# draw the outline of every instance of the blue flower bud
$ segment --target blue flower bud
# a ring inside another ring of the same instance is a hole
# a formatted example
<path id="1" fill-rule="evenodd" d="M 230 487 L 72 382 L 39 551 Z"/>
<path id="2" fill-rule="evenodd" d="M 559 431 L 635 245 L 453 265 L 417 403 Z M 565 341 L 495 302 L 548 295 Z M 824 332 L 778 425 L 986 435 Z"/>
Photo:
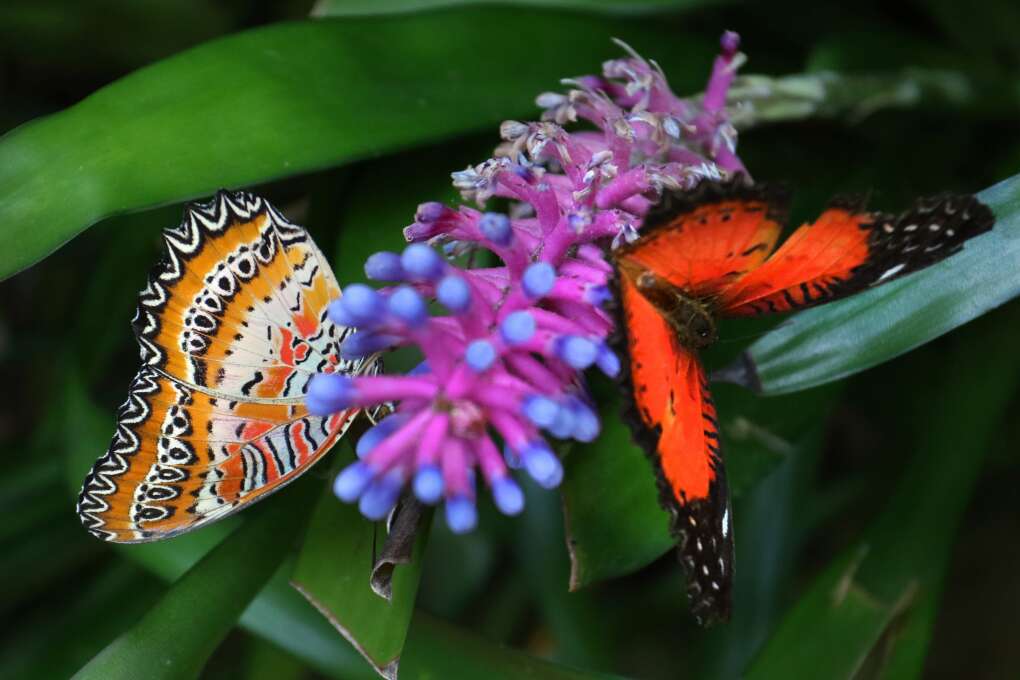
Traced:
<path id="1" fill-rule="evenodd" d="M 339 346 L 340 357 L 347 360 L 354 360 L 361 359 L 392 346 L 400 339 L 391 335 L 382 334 L 367 330 L 359 330 L 345 339 Z"/>
<path id="2" fill-rule="evenodd" d="M 569 408 L 561 407 L 556 411 L 556 416 L 553 421 L 547 429 L 554 436 L 560 439 L 565 439 L 571 437 L 574 431 L 575 425 L 575 420 L 573 412 Z"/>
<path id="3" fill-rule="evenodd" d="M 403 486 L 403 478 L 399 470 L 392 470 L 385 475 L 372 481 L 361 495 L 359 502 L 359 511 L 367 518 L 373 520 L 383 520 L 398 500 L 400 491 Z"/>
<path id="4" fill-rule="evenodd" d="M 619 359 L 613 351 L 604 344 L 599 347 L 596 362 L 601 371 L 608 377 L 614 378 L 619 374 L 621 366 Z"/>
<path id="5" fill-rule="evenodd" d="M 543 443 L 539 442 L 528 446 L 522 454 L 524 466 L 530 476 L 543 488 L 550 489 L 557 487 L 563 479 L 563 469 L 559 460 L 551 450 Z"/>
<path id="6" fill-rule="evenodd" d="M 346 315 L 353 323 L 344 325 L 370 326 L 382 320 L 385 315 L 385 300 L 377 291 L 364 284 L 351 284 L 344 289 L 343 294 L 339 301 Z"/>
<path id="7" fill-rule="evenodd" d="M 375 425 L 367 430 L 362 434 L 355 447 L 356 454 L 359 458 L 363 458 L 380 443 L 399 428 L 408 419 L 402 414 L 393 414 L 381 420 Z"/>
<path id="8" fill-rule="evenodd" d="M 547 428 L 551 426 L 556 419 L 561 407 L 553 400 L 547 397 L 540 395 L 530 395 L 524 399 L 522 405 L 525 416 L 536 426 L 542 428 Z"/>
<path id="9" fill-rule="evenodd" d="M 306 406 L 313 415 L 324 416 L 349 407 L 354 393 L 353 381 L 348 377 L 336 374 L 317 373 L 309 382 L 306 397 Z"/>
<path id="10" fill-rule="evenodd" d="M 427 465 L 418 469 L 415 476 L 413 484 L 413 489 L 416 497 L 421 501 L 428 504 L 435 504 L 441 499 L 444 488 L 444 481 L 441 473 L 438 467 L 434 465 Z"/>
<path id="11" fill-rule="evenodd" d="M 452 312 L 461 312 L 465 311 L 469 308 L 471 301 L 471 297 L 470 288 L 466 281 L 460 276 L 451 274 L 444 277 L 440 280 L 436 290 L 436 295 L 439 302 Z"/>
<path id="12" fill-rule="evenodd" d="M 593 285 L 586 288 L 584 292 L 584 298 L 586 302 L 595 306 L 601 306 L 613 298 L 609 286 L 603 285 Z"/>
<path id="13" fill-rule="evenodd" d="M 366 261 L 364 267 L 365 274 L 369 279 L 387 281 L 402 281 L 405 277 L 405 273 L 401 263 L 400 255 L 396 253 L 385 251 L 380 251 L 369 256 Z"/>
<path id="14" fill-rule="evenodd" d="M 402 286 L 389 295 L 388 308 L 391 314 L 412 327 L 419 327 L 428 319 L 428 307 L 421 295 L 414 289 L 408 286 Z"/>
<path id="15" fill-rule="evenodd" d="M 518 344 L 526 342 L 531 339 L 536 329 L 536 323 L 533 315 L 527 311 L 521 310 L 509 314 L 503 321 L 501 325 L 501 334 L 504 340 L 509 344 Z"/>
<path id="16" fill-rule="evenodd" d="M 524 496 L 520 487 L 509 477 L 499 477 L 493 481 L 491 490 L 494 502 L 498 509 L 505 515 L 517 515 L 523 510 L 524 504 Z"/>
<path id="17" fill-rule="evenodd" d="M 335 324 L 342 327 L 353 327 L 357 325 L 356 320 L 348 314 L 345 309 L 343 300 L 338 298 L 329 303 L 327 310 L 327 314 L 330 320 Z"/>
<path id="18" fill-rule="evenodd" d="M 557 348 L 559 357 L 572 367 L 578 370 L 585 369 L 595 362 L 598 352 L 598 346 L 589 339 L 579 336 L 564 336 L 559 339 Z"/>
<path id="19" fill-rule="evenodd" d="M 465 354 L 465 359 L 468 366 L 477 372 L 482 372 L 488 369 L 492 365 L 495 360 L 497 355 L 494 346 L 488 340 L 475 340 L 467 346 Z"/>
<path id="20" fill-rule="evenodd" d="M 454 533 L 461 534 L 468 532 L 474 529 L 477 524 L 477 511 L 474 502 L 470 499 L 464 496 L 458 496 L 447 500 L 445 507 L 447 524 Z"/>
<path id="21" fill-rule="evenodd" d="M 503 451 L 503 456 L 507 466 L 512 469 L 521 469 L 522 463 L 520 456 L 513 448 L 508 445 L 504 444 Z"/>
<path id="22" fill-rule="evenodd" d="M 492 242 L 499 245 L 509 245 L 513 237 L 513 232 L 510 220 L 506 215 L 500 213 L 488 212 L 483 215 L 479 221 L 479 227 L 483 235 Z"/>
<path id="23" fill-rule="evenodd" d="M 355 462 L 347 467 L 337 475 L 333 485 L 333 492 L 342 501 L 351 503 L 359 498 L 374 476 L 372 469 L 367 465 L 361 462 Z"/>
<path id="24" fill-rule="evenodd" d="M 568 406 L 573 416 L 573 430 L 572 435 L 576 440 L 584 442 L 590 442 L 595 440 L 600 432 L 600 422 L 598 416 L 585 402 L 578 398 L 574 397 L 568 401 Z"/>
<path id="25" fill-rule="evenodd" d="M 556 280 L 556 271 L 549 263 L 543 262 L 537 262 L 530 265 L 524 272 L 522 279 L 522 286 L 526 294 L 531 298 L 536 299 L 544 296 L 552 290 Z"/>
<path id="26" fill-rule="evenodd" d="M 421 243 L 408 246 L 401 255 L 401 265 L 410 277 L 417 279 L 430 280 L 438 279 L 442 275 L 445 265 L 444 261 L 434 249 Z"/>

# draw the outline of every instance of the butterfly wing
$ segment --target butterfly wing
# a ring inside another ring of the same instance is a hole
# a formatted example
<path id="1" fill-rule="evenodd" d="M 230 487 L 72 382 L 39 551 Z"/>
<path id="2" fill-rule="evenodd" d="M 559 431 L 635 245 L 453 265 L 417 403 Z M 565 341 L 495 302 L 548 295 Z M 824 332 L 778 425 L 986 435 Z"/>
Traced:
<path id="1" fill-rule="evenodd" d="M 309 415 L 302 404 L 309 378 L 318 371 L 354 373 L 377 370 L 377 363 L 340 361 L 337 345 L 351 331 L 335 326 L 325 313 L 329 300 L 340 295 L 331 271 L 305 230 L 287 221 L 263 199 L 244 193 L 220 192 L 209 204 L 190 206 L 180 226 L 165 231 L 166 254 L 151 273 L 133 321 L 143 365 L 128 391 L 110 447 L 87 476 L 79 497 L 78 515 L 88 530 L 102 539 L 120 542 L 150 541 L 178 534 L 225 516 L 287 484 L 320 458 L 346 429 L 354 415 L 352 411 L 321 418 Z"/>
<path id="2" fill-rule="evenodd" d="M 656 471 L 661 503 L 671 516 L 671 529 L 679 541 L 679 556 L 688 576 L 688 590 L 693 614 L 704 624 L 728 620 L 731 607 L 733 548 L 728 496 L 715 411 L 704 371 L 696 355 L 680 345 L 675 332 L 627 276 L 619 276 L 619 316 L 615 341 L 617 351 L 630 359 L 622 373 L 625 398 L 630 402 L 625 414 L 638 442 L 645 448 Z"/>
<path id="3" fill-rule="evenodd" d="M 729 316 L 746 316 L 787 311 L 824 303 L 900 277 L 933 264 L 959 251 L 966 240 L 990 230 L 995 221 L 991 211 L 973 196 L 943 195 L 918 200 L 913 208 L 897 216 L 867 211 L 859 201 L 836 201 L 813 223 L 799 227 L 765 263 L 730 284 L 720 295 L 720 313 Z"/>
<path id="4" fill-rule="evenodd" d="M 787 197 L 779 189 L 762 185 L 750 185 L 744 176 L 738 176 L 727 183 L 704 183 L 694 192 L 665 193 L 657 207 L 646 216 L 639 240 L 616 249 L 613 256 L 621 266 L 653 272 L 676 287 L 695 297 L 711 297 L 719 290 L 762 263 L 774 247 L 780 233 L 787 208 Z"/>

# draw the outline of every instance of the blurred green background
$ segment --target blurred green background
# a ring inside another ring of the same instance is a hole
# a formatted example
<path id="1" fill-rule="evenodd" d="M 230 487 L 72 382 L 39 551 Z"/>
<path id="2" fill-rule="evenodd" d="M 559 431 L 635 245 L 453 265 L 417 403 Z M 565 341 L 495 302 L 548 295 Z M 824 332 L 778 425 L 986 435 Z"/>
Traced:
<path id="1" fill-rule="evenodd" d="M 0 125 L 6 131 L 88 100 L 64 113 L 20 128 L 0 140 L 0 267 L 5 275 L 0 302 L 0 370 L 7 389 L 0 419 L 7 469 L 0 479 L 0 678 L 86 677 L 372 678 L 371 666 L 287 581 L 296 581 L 334 615 L 376 663 L 407 678 L 762 677 L 1016 677 L 1020 671 L 1015 629 L 1020 615 L 1020 466 L 1017 461 L 1020 306 L 1014 301 L 881 367 L 785 396 L 754 397 L 728 385 L 717 389 L 736 498 L 737 579 L 734 621 L 726 627 L 701 631 L 687 616 L 683 581 L 655 504 L 651 472 L 617 421 L 611 386 L 595 382 L 607 429 L 597 444 L 568 451 L 565 495 L 529 492 L 527 514 L 511 522 L 485 503 L 477 532 L 454 538 L 440 521 L 420 540 L 418 564 L 401 570 L 391 606 L 366 591 L 373 541 L 383 534 L 328 494 L 329 473 L 352 455 L 346 443 L 290 491 L 228 522 L 159 545 L 112 548 L 86 535 L 74 515 L 74 495 L 87 468 L 104 451 L 138 358 L 128 321 L 148 269 L 160 254 L 160 229 L 178 221 L 183 203 L 217 189 L 251 187 L 311 231 L 344 283 L 361 278 L 360 263 L 373 250 L 397 247 L 418 202 L 455 199 L 448 174 L 489 156 L 501 119 L 536 116 L 532 97 L 621 54 L 611 35 L 661 63 L 678 95 L 702 89 L 723 28 L 742 33 L 747 74 L 807 75 L 808 91 L 770 89 L 744 124 L 738 152 L 757 179 L 786 180 L 795 190 L 795 215 L 806 219 L 836 192 L 869 192 L 878 208 L 899 209 L 920 193 L 982 190 L 1020 171 L 1020 8 L 1008 0 L 749 4 L 711 0 L 343 1 L 306 2 L 164 0 L 8 1 L 0 5 Z M 760 325 L 733 325 L 710 362 L 720 364 L 766 332 Z M 1015 234 L 1018 193 L 1014 183 L 995 194 L 1000 233 Z M 952 292 L 954 306 L 992 307 L 1003 298 L 981 283 Z M 999 281 L 1015 295 L 1020 271 L 989 254 L 980 281 Z M 872 338 L 897 333 L 879 303 L 858 319 Z M 906 331 L 917 342 L 928 339 L 923 320 Z M 951 327 L 970 316 L 946 312 Z"/>

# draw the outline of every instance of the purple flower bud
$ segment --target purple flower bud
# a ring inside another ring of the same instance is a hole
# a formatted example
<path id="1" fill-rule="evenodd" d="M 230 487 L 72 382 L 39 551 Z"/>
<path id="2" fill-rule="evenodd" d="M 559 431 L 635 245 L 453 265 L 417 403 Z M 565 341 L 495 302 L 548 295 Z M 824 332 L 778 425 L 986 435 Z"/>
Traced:
<path id="1" fill-rule="evenodd" d="M 353 381 L 348 377 L 336 374 L 319 373 L 313 376 L 309 382 L 306 397 L 306 406 L 313 415 L 324 416 L 349 407 L 354 393 Z"/>
<path id="2" fill-rule="evenodd" d="M 595 362 L 598 354 L 598 347 L 589 339 L 579 336 L 562 336 L 557 344 L 557 352 L 561 359 L 573 368 L 580 370 L 585 369 Z"/>
<path id="3" fill-rule="evenodd" d="M 408 286 L 402 286 L 391 294 L 388 300 L 388 307 L 391 314 L 412 327 L 419 327 L 428 319 L 427 305 L 419 293 L 414 289 Z"/>
<path id="4" fill-rule="evenodd" d="M 342 305 L 347 317 L 354 322 L 349 325 L 370 326 L 382 320 L 385 314 L 385 300 L 379 293 L 372 288 L 364 284 L 351 284 L 344 289 L 343 294 L 339 301 Z"/>
<path id="5" fill-rule="evenodd" d="M 342 501 L 351 503 L 359 498 L 374 476 L 372 469 L 367 465 L 359 461 L 348 466 L 336 476 L 333 486 L 333 492 Z"/>
<path id="6" fill-rule="evenodd" d="M 447 210 L 446 206 L 439 202 L 427 202 L 419 205 L 416 212 L 416 221 L 424 223 L 429 223 L 434 222 L 442 217 Z"/>
<path id="7" fill-rule="evenodd" d="M 381 420 L 375 425 L 364 432 L 358 441 L 355 447 L 355 451 L 358 458 L 364 458 L 367 454 L 405 422 L 408 419 L 402 414 L 393 414 Z"/>
<path id="8" fill-rule="evenodd" d="M 379 251 L 369 256 L 365 263 L 364 268 L 365 273 L 368 278 L 373 280 L 392 281 L 402 281 L 405 277 L 405 273 L 401 264 L 401 260 L 400 255 L 392 252 L 384 251 Z"/>
<path id="9" fill-rule="evenodd" d="M 594 285 L 588 287 L 584 293 L 584 298 L 587 303 L 596 306 L 601 306 L 612 299 L 612 295 L 610 289 L 605 285 Z"/>
<path id="10" fill-rule="evenodd" d="M 355 360 L 364 358 L 374 353 L 390 347 L 400 340 L 397 337 L 366 330 L 359 330 L 342 341 L 339 347 L 340 356 L 347 360 Z"/>
<path id="11" fill-rule="evenodd" d="M 740 46 L 740 37 L 736 32 L 727 30 L 723 34 L 720 41 L 721 48 L 725 56 L 731 56 L 736 53 Z"/>
<path id="12" fill-rule="evenodd" d="M 495 504 L 500 511 L 506 515 L 517 515 L 523 510 L 524 504 L 524 496 L 521 488 L 509 477 L 505 476 L 494 479 L 491 488 L 492 496 Z"/>
<path id="13" fill-rule="evenodd" d="M 471 295 L 469 285 L 461 276 L 450 274 L 441 279 L 436 289 L 436 296 L 439 302 L 454 313 L 466 311 L 469 307 L 471 302 Z"/>
<path id="14" fill-rule="evenodd" d="M 509 344 L 518 344 L 526 342 L 531 339 L 536 329 L 536 323 L 532 314 L 524 310 L 511 313 L 505 318 L 501 324 L 501 334 L 505 342 Z"/>
<path id="15" fill-rule="evenodd" d="M 372 481 L 361 495 L 359 503 L 359 511 L 367 518 L 373 520 L 383 520 L 396 503 L 404 481 L 400 471 L 395 469 L 385 475 Z"/>
<path id="16" fill-rule="evenodd" d="M 486 370 L 492 365 L 496 358 L 496 351 L 492 344 L 486 340 L 475 340 L 468 345 L 465 354 L 465 359 L 469 367 L 473 370 L 480 373 Z"/>
<path id="17" fill-rule="evenodd" d="M 426 280 L 436 280 L 442 275 L 445 264 L 441 257 L 436 253 L 434 249 L 424 244 L 419 243 L 408 246 L 401 255 L 401 265 L 411 278 Z"/>
<path id="18" fill-rule="evenodd" d="M 413 486 L 414 492 L 416 497 L 423 502 L 429 504 L 435 504 L 441 499 L 444 487 L 443 477 L 438 467 L 434 465 L 427 465 L 418 469 L 414 479 Z"/>
<path id="19" fill-rule="evenodd" d="M 621 366 L 619 359 L 613 351 L 604 344 L 599 347 L 596 362 L 598 366 L 606 376 L 613 378 L 619 374 Z"/>
<path id="20" fill-rule="evenodd" d="M 523 411 L 527 418 L 536 426 L 542 428 L 547 428 L 551 426 L 555 420 L 560 409 L 559 405 L 553 400 L 547 397 L 540 395 L 530 395 L 523 400 Z"/>
<path id="21" fill-rule="evenodd" d="M 530 265 L 524 272 L 522 279 L 522 285 L 525 292 L 531 298 L 536 299 L 544 296 L 549 293 L 556 281 L 556 271 L 549 263 L 543 262 L 537 262 Z"/>
<path id="22" fill-rule="evenodd" d="M 541 441 L 528 446 L 522 454 L 524 466 L 530 476 L 542 487 L 548 489 L 557 487 L 562 480 L 563 472 L 562 466 L 559 460 L 551 450 Z"/>
<path id="23" fill-rule="evenodd" d="M 499 213 L 489 212 L 484 214 L 479 221 L 479 228 L 484 236 L 495 244 L 506 246 L 512 241 L 513 235 L 510 219 L 506 215 Z"/>
<path id="24" fill-rule="evenodd" d="M 477 524 L 477 511 L 474 502 L 465 496 L 457 496 L 447 500 L 445 507 L 447 524 L 454 533 L 461 534 L 466 533 L 474 529 Z"/>

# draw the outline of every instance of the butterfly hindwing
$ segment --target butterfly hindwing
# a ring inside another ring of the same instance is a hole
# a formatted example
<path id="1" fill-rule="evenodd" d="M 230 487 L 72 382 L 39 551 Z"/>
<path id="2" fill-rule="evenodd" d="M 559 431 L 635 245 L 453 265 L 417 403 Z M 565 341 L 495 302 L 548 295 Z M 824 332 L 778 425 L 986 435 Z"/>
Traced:
<path id="1" fill-rule="evenodd" d="M 863 202 L 836 201 L 813 223 L 800 227 L 760 266 L 737 280 L 720 293 L 720 315 L 743 316 L 782 312 L 822 304 L 897 278 L 933 264 L 960 250 L 966 240 L 990 230 L 995 221 L 991 211 L 971 195 L 942 195 L 918 200 L 913 208 L 899 215 L 870 212 L 863 207 Z"/>
<path id="2" fill-rule="evenodd" d="M 87 476 L 79 498 L 78 513 L 85 527 L 97 537 L 116 542 L 138 542 L 167 538 L 228 515 L 290 482 L 325 454 L 348 427 L 355 413 L 343 412 L 324 418 L 309 415 L 301 403 L 272 403 L 229 400 L 212 396 L 177 381 L 151 367 L 143 367 L 132 382 L 127 400 L 118 411 L 117 428 L 109 448 Z"/>
<path id="3" fill-rule="evenodd" d="M 728 620 L 731 606 L 733 546 L 728 497 L 715 408 L 708 389 L 706 375 L 695 353 L 681 345 L 673 328 L 625 274 L 617 277 L 619 307 L 618 332 L 614 342 L 618 351 L 629 359 L 623 371 L 624 394 L 629 403 L 626 416 L 637 439 L 649 455 L 656 472 L 662 506 L 670 513 L 672 530 L 679 540 L 679 557 L 687 573 L 692 612 L 705 624 Z"/>
<path id="4" fill-rule="evenodd" d="M 246 193 L 220 192 L 210 203 L 190 206 L 180 226 L 165 231 L 166 252 L 141 294 L 133 323 L 143 363 L 118 414 L 116 431 L 108 449 L 89 472 L 79 496 L 78 515 L 92 534 L 115 543 L 149 541 L 179 534 L 225 516 L 286 485 L 324 455 L 347 428 L 356 412 L 342 412 L 323 418 L 309 415 L 302 398 L 315 372 L 377 372 L 378 362 L 350 362 L 339 359 L 338 344 L 351 330 L 333 325 L 325 308 L 340 292 L 323 256 L 304 229 L 287 221 L 263 199 Z"/>

